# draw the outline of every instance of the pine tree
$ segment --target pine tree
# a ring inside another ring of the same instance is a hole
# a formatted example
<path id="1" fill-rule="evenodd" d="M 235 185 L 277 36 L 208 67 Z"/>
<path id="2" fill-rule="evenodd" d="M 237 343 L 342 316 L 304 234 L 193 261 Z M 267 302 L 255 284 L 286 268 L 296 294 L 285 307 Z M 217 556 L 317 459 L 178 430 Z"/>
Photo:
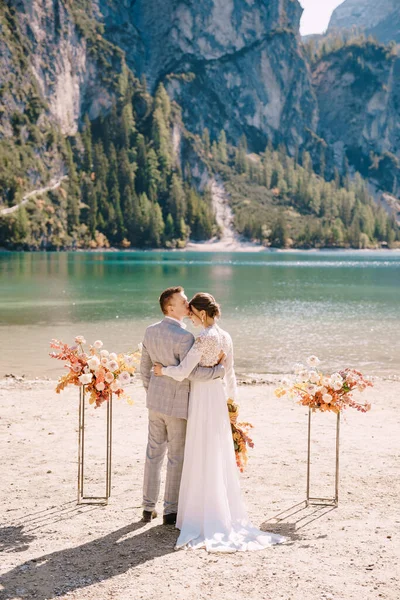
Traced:
<path id="1" fill-rule="evenodd" d="M 150 214 L 149 229 L 149 241 L 151 246 L 157 248 L 161 246 L 162 244 L 165 227 L 162 214 L 161 208 L 157 202 L 152 204 L 152 209 Z"/>
<path id="2" fill-rule="evenodd" d="M 27 244 L 30 226 L 25 207 L 23 206 L 18 209 L 16 217 L 12 227 L 11 241 L 15 246 L 20 247 Z"/>
<path id="3" fill-rule="evenodd" d="M 158 194 L 158 190 L 161 180 L 161 175 L 158 168 L 158 161 L 157 156 L 155 151 L 151 148 L 147 154 L 147 168 L 146 177 L 147 189 L 148 195 L 151 201 L 156 201 Z"/>
<path id="4" fill-rule="evenodd" d="M 274 247 L 283 248 L 287 246 L 288 240 L 287 228 L 285 220 L 282 212 L 275 221 L 272 226 L 270 237 L 271 246 Z"/>
<path id="5" fill-rule="evenodd" d="M 202 137 L 204 146 L 204 150 L 207 156 L 210 154 L 211 150 L 211 146 L 209 130 L 206 127 L 203 131 L 203 135 Z"/>
<path id="6" fill-rule="evenodd" d="M 72 233 L 75 227 L 79 225 L 80 210 L 79 206 L 80 198 L 80 192 L 79 181 L 71 147 L 68 141 L 66 144 L 66 160 L 68 172 L 67 203 L 67 221 L 68 233 Z"/>
<path id="7" fill-rule="evenodd" d="M 82 134 L 82 140 L 84 147 L 84 155 L 83 168 L 86 173 L 91 173 L 93 164 L 92 141 L 91 124 L 90 119 L 86 113 L 84 120 L 84 124 Z"/>
<path id="8" fill-rule="evenodd" d="M 175 172 L 172 176 L 167 206 L 168 207 L 168 211 L 172 216 L 176 225 L 179 227 L 180 220 L 185 218 L 186 212 L 186 204 L 185 195 L 182 184 L 181 180 Z"/>
<path id="9" fill-rule="evenodd" d="M 227 145 L 226 135 L 224 130 L 221 130 L 218 141 L 218 156 L 220 161 L 225 164 L 228 160 Z"/>
<path id="10" fill-rule="evenodd" d="M 136 126 L 131 103 L 129 102 L 123 106 L 120 122 L 120 130 L 118 144 L 119 147 L 128 149 L 134 145 L 135 138 L 136 134 Z"/>
<path id="11" fill-rule="evenodd" d="M 169 213 L 165 222 L 165 229 L 164 233 L 165 235 L 165 239 L 170 241 L 174 238 L 175 234 L 174 220 L 173 219 L 172 215 Z"/>

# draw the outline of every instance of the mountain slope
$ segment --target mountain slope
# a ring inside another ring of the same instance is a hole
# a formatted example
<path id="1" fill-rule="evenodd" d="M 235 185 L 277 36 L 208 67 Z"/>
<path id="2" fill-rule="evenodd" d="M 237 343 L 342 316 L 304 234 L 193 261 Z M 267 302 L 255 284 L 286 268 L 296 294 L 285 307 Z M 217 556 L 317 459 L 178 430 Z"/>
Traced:
<path id="1" fill-rule="evenodd" d="M 368 0 L 346 0 L 334 10 L 328 28 L 328 33 L 334 30 L 350 29 L 353 27 L 364 31 L 368 35 L 372 35 L 384 44 L 393 41 L 400 42 L 400 6 L 397 0 Z"/>
<path id="2" fill-rule="evenodd" d="M 284 141 L 291 147 L 302 145 L 307 137 L 307 130 L 315 127 L 316 107 L 299 38 L 299 23 L 302 10 L 297 0 L 281 0 L 248 2 L 244 0 L 207 0 L 203 2 L 177 2 L 173 0 L 137 0 L 133 3 L 111 3 L 106 0 L 99 0 L 99 6 L 106 37 L 125 51 L 127 62 L 139 77 L 145 76 L 151 90 L 155 89 L 159 82 L 163 82 L 171 96 L 182 106 L 185 123 L 190 130 L 199 133 L 206 127 L 215 138 L 223 128 L 232 141 L 237 141 L 244 132 L 254 146 L 263 149 L 269 138 L 277 142 Z"/>

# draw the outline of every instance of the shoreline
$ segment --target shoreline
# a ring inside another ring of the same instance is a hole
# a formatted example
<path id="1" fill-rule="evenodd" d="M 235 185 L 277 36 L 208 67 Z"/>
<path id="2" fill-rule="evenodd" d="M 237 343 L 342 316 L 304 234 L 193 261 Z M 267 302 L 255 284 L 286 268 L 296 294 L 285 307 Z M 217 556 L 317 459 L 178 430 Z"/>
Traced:
<path id="1" fill-rule="evenodd" d="M 221 244 L 215 245 L 206 242 L 203 246 L 201 243 L 190 243 L 186 248 L 118 248 L 114 247 L 106 248 L 84 248 L 53 250 L 12 250 L 0 247 L 0 253 L 40 254 L 81 253 L 155 253 L 202 253 L 200 252 L 211 253 L 231 254 L 238 253 L 264 253 L 271 254 L 280 253 L 284 254 L 303 253 L 355 253 L 359 254 L 378 253 L 400 253 L 400 248 L 368 248 L 364 249 L 350 248 L 309 248 L 305 249 L 299 248 L 272 248 L 254 244 L 251 242 L 230 247 Z"/>

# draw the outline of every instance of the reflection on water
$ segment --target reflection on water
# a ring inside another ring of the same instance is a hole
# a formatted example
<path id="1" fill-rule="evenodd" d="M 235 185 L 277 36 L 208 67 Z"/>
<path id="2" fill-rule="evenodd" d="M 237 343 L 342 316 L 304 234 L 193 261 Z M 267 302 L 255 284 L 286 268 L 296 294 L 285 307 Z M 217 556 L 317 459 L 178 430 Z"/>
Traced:
<path id="1" fill-rule="evenodd" d="M 400 254 L 387 252 L 311 252 L 226 254 L 157 252 L 118 252 L 88 253 L 0 253 L 0 332 L 2 347 L 8 347 L 7 356 L 0 357 L 0 376 L 9 372 L 31 376 L 57 376 L 60 367 L 47 357 L 49 339 L 57 337 L 71 342 L 76 334 L 83 334 L 90 340 L 100 338 L 111 348 L 124 351 L 137 346 L 147 325 L 160 318 L 157 298 L 163 289 L 171 285 L 183 285 L 189 296 L 198 291 L 211 291 L 223 307 L 222 325 L 231 332 L 235 345 L 238 372 L 288 372 L 294 362 L 304 359 L 309 353 L 318 353 L 327 369 L 350 365 L 359 367 L 372 374 L 400 373 Z"/>

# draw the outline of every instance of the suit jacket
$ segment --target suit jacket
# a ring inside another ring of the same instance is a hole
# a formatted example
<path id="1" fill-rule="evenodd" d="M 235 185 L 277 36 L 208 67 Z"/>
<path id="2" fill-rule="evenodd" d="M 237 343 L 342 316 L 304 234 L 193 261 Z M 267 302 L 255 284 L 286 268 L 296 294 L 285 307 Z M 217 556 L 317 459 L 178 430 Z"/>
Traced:
<path id="1" fill-rule="evenodd" d="M 224 368 L 221 364 L 211 368 L 197 366 L 186 380 L 179 382 L 169 377 L 156 377 L 152 371 L 153 364 L 157 362 L 165 366 L 176 366 L 184 359 L 194 342 L 194 335 L 182 328 L 179 323 L 171 319 L 166 318 L 159 322 L 146 328 L 141 356 L 140 371 L 143 384 L 147 392 L 147 408 L 157 411 L 169 416 L 187 419 L 190 385 L 189 380 L 209 380 L 224 376 Z"/>

